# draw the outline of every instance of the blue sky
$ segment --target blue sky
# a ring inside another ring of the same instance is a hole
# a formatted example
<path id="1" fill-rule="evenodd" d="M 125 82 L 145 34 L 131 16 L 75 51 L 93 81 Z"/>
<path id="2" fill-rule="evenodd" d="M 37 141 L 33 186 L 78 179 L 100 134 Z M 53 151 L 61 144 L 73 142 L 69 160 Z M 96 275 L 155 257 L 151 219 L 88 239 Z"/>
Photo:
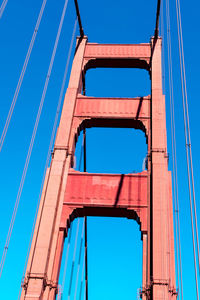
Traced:
<path id="1" fill-rule="evenodd" d="M 64 1 L 48 0 L 24 80 L 0 157 L 1 172 L 0 177 L 0 197 L 1 201 L 0 220 L 1 231 L 0 246 L 0 254 L 2 253 L 19 185 L 38 108 Z M 40 189 L 54 119 L 75 17 L 74 2 L 69 0 L 67 11 L 59 45 L 44 105 L 33 151 L 6 260 L 5 267 L 0 283 L 2 299 L 16 299 L 18 294 Z M 137 290 L 141 285 L 141 254 L 142 246 L 138 224 L 132 220 L 120 219 L 89 218 L 88 223 L 89 287 L 89 297 L 95 300 L 113 298 L 137 299 Z M 105 1 L 87 1 L 79 0 L 83 26 L 90 42 L 107 43 L 137 43 L 148 42 L 154 31 L 156 10 L 156 1 Z M 41 0 L 17 1 L 9 0 L 0 23 L 0 133 L 3 128 L 42 2 Z M 104 172 L 125 173 L 141 171 L 143 160 L 146 154 L 146 145 L 143 133 L 135 130 L 89 129 L 87 133 L 87 172 Z M 175 7 L 175 0 L 170 2 L 175 109 L 180 211 L 183 271 L 184 299 L 195 299 L 194 274 L 188 192 L 186 176 L 186 158 L 185 153 L 179 64 Z M 192 6 L 189 1 L 184 1 L 181 6 L 187 82 L 196 192 L 197 209 L 199 213 L 200 180 L 198 171 L 200 166 L 199 153 L 199 77 L 200 62 L 198 58 L 200 44 L 199 35 L 199 2 L 194 0 Z M 86 77 L 86 93 L 90 96 L 124 96 L 131 97 L 150 94 L 150 83 L 148 73 L 143 70 L 89 70 Z M 166 66 L 165 83 L 168 139 L 169 169 L 172 169 L 170 130 L 168 75 Z M 76 154 L 78 167 L 81 140 L 80 136 Z M 167 58 L 165 35 L 164 40 L 165 58 Z M 73 239 L 77 223 L 77 219 L 73 228 Z M 109 152 L 105 153 L 105 144 Z"/>

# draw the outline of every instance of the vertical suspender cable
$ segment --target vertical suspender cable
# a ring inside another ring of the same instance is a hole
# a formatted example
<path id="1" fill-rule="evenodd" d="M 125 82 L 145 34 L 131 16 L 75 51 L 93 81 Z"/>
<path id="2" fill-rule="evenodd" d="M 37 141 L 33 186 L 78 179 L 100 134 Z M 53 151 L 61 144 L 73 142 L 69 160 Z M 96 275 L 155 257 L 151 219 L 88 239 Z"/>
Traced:
<path id="1" fill-rule="evenodd" d="M 85 299 L 88 300 L 88 257 L 87 240 L 87 217 L 85 214 L 84 218 L 85 230 L 85 260 L 84 264 L 85 272 Z M 84 162 L 83 160 L 84 165 L 83 167 L 85 173 L 86 171 L 86 130 L 84 127 L 83 132 L 83 143 L 81 149 L 79 165 L 79 170 L 80 170 L 82 159 L 82 154 L 84 157 Z M 82 291 L 82 287 L 83 283 L 81 280 L 81 284 L 80 291 L 79 300 L 81 300 Z M 75 298 L 73 299 L 75 300 Z"/>
<path id="2" fill-rule="evenodd" d="M 85 268 L 85 296 L 86 300 L 88 300 L 88 265 L 87 261 L 88 263 L 87 242 L 87 217 L 85 214 L 84 218 L 85 230 L 85 260 L 84 264 Z M 83 168 L 85 173 L 86 171 L 86 130 L 84 127 L 83 132 L 83 143 L 81 149 L 79 165 L 79 170 L 80 170 L 82 159 L 82 154 L 84 157 L 84 164 Z M 81 300 L 82 287 L 83 283 L 81 282 L 80 294 L 79 296 L 80 300 Z M 73 299 L 75 300 L 75 298 Z"/>
<path id="3" fill-rule="evenodd" d="M 84 172 L 86 172 L 86 130 L 84 127 L 83 132 L 83 140 L 84 154 Z"/>
<path id="4" fill-rule="evenodd" d="M 74 296 L 74 300 L 76 300 L 77 291 L 78 285 L 78 280 L 80 268 L 81 258 L 82 248 L 83 244 L 84 230 L 85 219 L 83 219 L 83 223 L 81 237 L 80 247 L 79 251 L 78 266 L 76 278 L 75 289 Z"/>
<path id="5" fill-rule="evenodd" d="M 39 122 L 44 102 L 52 69 L 55 57 L 58 44 L 61 32 L 65 14 L 68 2 L 68 0 L 66 0 L 64 6 L 57 34 L 51 59 L 43 91 L 38 111 L 30 143 L 23 172 L 19 187 L 17 196 L 13 212 L 9 228 L 5 245 L 0 265 L 0 278 L 2 273 L 6 256 L 9 245 L 12 232 L 17 212 L 22 192 L 25 179 L 32 151 Z"/>
<path id="6" fill-rule="evenodd" d="M 197 215 L 196 210 L 195 190 L 194 181 L 193 167 L 192 156 L 191 142 L 190 129 L 189 115 L 188 104 L 187 90 L 186 79 L 185 65 L 184 56 L 183 40 L 182 33 L 182 25 L 181 18 L 180 5 L 180 1 L 176 0 L 176 8 L 178 28 L 179 42 L 179 51 L 181 63 L 182 75 L 182 86 L 184 86 L 184 91 L 183 95 L 185 95 L 185 98 L 183 99 L 184 109 L 184 115 L 186 112 L 186 118 L 185 116 L 186 121 L 185 126 L 187 129 L 188 143 L 186 140 L 186 145 L 187 153 L 189 148 L 189 154 L 190 168 L 192 184 L 193 201 L 194 211 L 195 222 L 196 236 L 196 240 L 198 257 L 199 269 L 199 273 L 200 271 L 200 255 L 199 244 Z"/>
<path id="7" fill-rule="evenodd" d="M 84 279 L 84 275 L 85 265 L 85 260 L 83 260 L 83 265 L 82 270 L 81 281 L 79 293 L 79 300 L 81 300 L 82 295 L 82 291 Z"/>
<path id="8" fill-rule="evenodd" d="M 187 166 L 188 178 L 189 193 L 190 203 L 190 211 L 191 217 L 192 233 L 193 247 L 194 263 L 195 271 L 196 289 L 197 299 L 199 299 L 198 283 L 197 272 L 196 252 L 195 241 L 195 230 L 196 230 L 196 240 L 198 253 L 199 269 L 200 269 L 199 247 L 198 234 L 197 219 L 196 210 L 195 193 L 194 184 L 193 169 L 192 158 L 191 143 L 190 132 L 189 119 L 188 106 L 187 95 L 186 78 L 185 71 L 184 56 L 183 45 L 182 30 L 181 19 L 180 6 L 180 2 L 176 0 L 176 7 L 177 23 L 178 33 L 179 51 L 180 65 L 181 73 L 182 95 L 183 108 L 184 116 L 185 138 L 186 148 Z M 194 205 L 194 211 L 196 229 L 194 230 L 193 209 Z M 191 178 L 192 180 L 192 192 L 191 193 Z M 192 199 L 192 193 L 193 192 L 193 202 Z"/>
<path id="9" fill-rule="evenodd" d="M 75 242 L 74 246 L 73 257 L 71 271 L 70 280 L 68 292 L 68 300 L 70 300 L 72 286 L 73 278 L 74 268 L 75 264 L 75 260 L 77 245 L 78 235 L 79 229 L 80 217 L 78 220 L 76 232 Z"/>
<path id="10" fill-rule="evenodd" d="M 85 290 L 84 299 L 87 300 L 88 300 L 88 250 L 87 239 L 88 241 L 87 236 L 87 216 L 83 217 L 85 218 Z"/>
<path id="11" fill-rule="evenodd" d="M 83 137 L 81 150 L 80 154 L 79 165 L 79 172 L 81 169 L 82 159 L 82 155 L 84 156 L 83 167 L 84 172 L 86 172 L 86 130 L 84 127 L 83 132 Z M 84 97 L 85 95 L 85 78 L 84 81 L 83 86 L 84 84 L 83 92 Z"/>
<path id="12" fill-rule="evenodd" d="M 69 232 L 68 240 L 67 249 L 65 261 L 63 276 L 61 288 L 61 291 L 60 296 L 58 300 L 62 299 L 62 296 L 64 288 L 66 276 L 67 269 L 68 263 L 69 252 L 71 239 L 72 231 L 72 226 L 73 222 L 71 225 L 71 228 Z"/>
<path id="13" fill-rule="evenodd" d="M 164 8 L 163 1 L 161 3 L 161 26 L 160 24 L 161 29 L 162 45 L 162 75 L 163 91 L 165 95 L 165 67 L 164 44 L 165 40 L 164 39 L 164 21 L 163 19 L 164 15 L 164 11 L 163 13 Z M 171 266 L 170 259 L 172 254 L 170 248 L 171 243 L 170 238 L 170 234 L 169 221 L 168 221 L 167 232 L 168 242 L 167 240 L 168 246 L 168 251 L 167 255 L 169 259 L 168 258 L 168 262 L 167 262 L 169 267 L 168 269 L 169 275 L 169 279 L 171 276 Z M 169 213 L 169 204 L 167 200 L 167 210 Z M 167 181 L 167 178 L 166 179 Z M 170 282 L 169 283 L 170 285 Z M 179 287 L 179 284 L 178 285 Z M 171 287 L 170 288 L 171 290 Z"/>
<path id="14" fill-rule="evenodd" d="M 41 21 L 46 4 L 47 0 L 43 0 L 43 1 L 39 14 L 36 24 L 28 50 L 23 66 L 14 95 L 12 101 L 7 117 L 6 122 L 4 126 L 4 128 L 0 138 L 0 152 L 1 152 L 3 145 L 8 129 L 12 116 L 14 108 L 15 108 L 16 101 L 17 101 L 20 90 L 24 77 L 27 67 L 34 44 L 37 34 Z"/>
<path id="15" fill-rule="evenodd" d="M 88 300 L 88 256 L 87 239 L 87 216 L 84 217 L 85 221 L 85 296 L 86 300 Z M 83 133 L 84 149 L 84 172 L 86 172 L 86 130 L 84 127 Z"/>
<path id="16" fill-rule="evenodd" d="M 172 69 L 171 52 L 171 48 L 170 27 L 169 6 L 169 4 L 167 0 L 166 3 L 166 10 L 167 30 L 167 36 L 168 56 L 168 71 L 169 81 L 170 101 L 170 105 L 171 125 L 171 132 L 172 152 L 173 172 L 173 196 L 174 200 L 175 218 L 175 223 L 176 243 L 176 257 L 177 269 L 178 275 L 177 273 L 178 283 L 178 291 L 180 286 L 179 280 L 180 282 L 179 267 L 179 250 L 178 235 L 178 231 L 177 216 L 176 214 L 178 211 L 176 203 L 176 197 L 178 190 L 177 181 L 176 183 L 175 174 L 176 170 L 175 165 L 175 130 L 173 104 L 174 104 L 173 93 L 173 84 Z M 180 292 L 178 296 L 180 300 Z"/>
<path id="17" fill-rule="evenodd" d="M 85 170 L 86 163 L 85 156 L 85 150 L 84 152 L 85 148 L 84 150 L 85 144 L 85 128 L 83 131 L 82 146 L 81 144 L 80 156 L 78 170 L 81 171 L 82 159 L 83 155 L 84 157 L 83 166 L 83 170 Z"/>
<path id="18" fill-rule="evenodd" d="M 1 18 L 6 7 L 8 0 L 4 0 L 2 3 L 1 7 L 0 8 L 0 18 Z"/>
<path id="19" fill-rule="evenodd" d="M 171 51 L 171 42 L 170 21 L 169 4 L 168 0 L 166 2 L 166 12 L 167 26 L 168 56 L 169 76 L 170 98 L 170 106 L 171 124 L 171 128 L 172 150 L 173 172 L 173 183 L 174 199 L 175 215 L 175 219 L 176 241 L 176 254 L 178 276 L 178 287 L 180 292 L 179 295 L 178 296 L 180 300 L 180 294 L 181 292 L 181 299 L 183 300 L 183 293 L 182 272 L 181 247 L 180 238 L 180 230 L 179 209 L 178 186 L 177 169 L 176 148 L 175 128 L 174 107 L 173 82 L 172 58 Z M 179 281 L 179 276 L 180 278 L 180 284 Z"/>
<path id="20" fill-rule="evenodd" d="M 81 148 L 80 152 L 80 156 L 78 169 L 80 172 L 81 168 L 82 160 L 83 146 L 83 142 Z M 84 138 L 83 141 L 84 143 Z"/>

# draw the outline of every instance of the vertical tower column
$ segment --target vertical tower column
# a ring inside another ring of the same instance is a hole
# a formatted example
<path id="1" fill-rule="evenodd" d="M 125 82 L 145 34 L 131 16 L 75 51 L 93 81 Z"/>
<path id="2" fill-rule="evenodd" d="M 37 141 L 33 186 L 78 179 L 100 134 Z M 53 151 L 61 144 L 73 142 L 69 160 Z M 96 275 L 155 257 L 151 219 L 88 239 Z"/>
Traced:
<path id="1" fill-rule="evenodd" d="M 161 45 L 162 41 L 159 37 L 157 40 L 152 40 L 152 63 L 151 68 L 152 91 L 151 114 L 151 194 L 151 263 L 152 299 L 157 300 L 177 299 L 171 288 L 174 282 L 171 282 L 171 277 L 172 269 L 174 272 L 174 266 L 172 263 L 172 257 L 174 257 L 174 252 L 172 247 L 170 247 L 171 241 L 171 227 L 173 227 L 173 222 L 171 200 L 171 196 L 169 192 L 168 157 L 167 152 L 166 129 L 165 106 L 165 99 L 162 93 L 162 81 L 161 58 Z"/>
<path id="2" fill-rule="evenodd" d="M 70 167 L 72 150 L 68 148 L 69 139 L 76 99 L 77 95 L 81 88 L 81 78 L 83 61 L 85 46 L 87 39 L 83 38 L 78 42 L 72 68 L 70 80 L 64 103 L 60 125 L 58 131 L 51 164 L 50 168 L 48 172 L 41 202 L 40 209 L 37 219 L 33 241 L 31 248 L 26 274 L 22 292 L 21 299 L 33 300 L 40 299 L 55 299 L 58 278 L 54 275 L 58 276 L 59 271 L 54 269 L 59 269 L 61 257 L 59 258 L 55 251 L 60 246 L 60 254 L 64 237 L 63 233 L 59 231 L 62 208 L 69 167 Z"/>

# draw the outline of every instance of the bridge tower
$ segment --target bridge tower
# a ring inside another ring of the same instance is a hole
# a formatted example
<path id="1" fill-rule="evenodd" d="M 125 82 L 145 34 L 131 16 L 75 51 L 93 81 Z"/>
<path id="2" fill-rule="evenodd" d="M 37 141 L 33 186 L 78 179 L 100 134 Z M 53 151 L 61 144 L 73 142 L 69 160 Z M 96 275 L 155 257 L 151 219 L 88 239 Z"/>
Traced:
<path id="1" fill-rule="evenodd" d="M 173 218 L 171 174 L 168 170 L 168 160 L 166 136 L 165 98 L 162 92 L 161 49 L 162 42 L 160 38 L 154 38 L 147 44 L 103 44 L 89 43 L 85 35 L 78 39 L 68 87 L 65 98 L 60 122 L 56 138 L 51 164 L 47 171 L 28 262 L 25 278 L 22 289 L 21 300 L 55 300 L 58 287 L 58 280 L 64 242 L 70 224 L 74 218 L 87 215 L 100 216 L 120 216 L 134 219 L 140 224 L 141 236 L 143 243 L 143 272 L 141 296 L 143 300 L 151 299 L 156 300 L 173 300 L 177 299 L 175 277 Z M 145 132 L 148 148 L 148 169 L 140 173 L 123 175 L 111 174 L 94 174 L 75 171 L 73 167 L 76 141 L 80 131 L 92 126 L 99 127 L 130 127 L 139 129 Z M 138 98 L 96 98 L 83 95 L 85 73 L 88 69 L 97 67 L 138 68 L 145 69 L 150 74 L 151 84 L 151 95 Z"/>

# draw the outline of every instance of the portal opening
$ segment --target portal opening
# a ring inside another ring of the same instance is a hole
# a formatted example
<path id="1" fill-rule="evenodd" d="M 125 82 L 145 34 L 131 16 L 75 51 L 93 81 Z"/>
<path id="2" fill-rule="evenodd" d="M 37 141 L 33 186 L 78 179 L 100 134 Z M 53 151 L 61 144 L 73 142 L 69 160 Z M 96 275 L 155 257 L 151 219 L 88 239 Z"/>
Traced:
<path id="1" fill-rule="evenodd" d="M 85 80 L 86 94 L 87 96 L 102 97 L 128 97 L 130 98 L 148 96 L 151 92 L 151 88 L 149 76 L 148 72 L 146 70 L 135 68 L 99 68 L 95 69 L 89 69 L 86 74 Z"/>
<path id="2" fill-rule="evenodd" d="M 141 130 L 130 128 L 104 128 L 95 127 L 91 128 L 86 128 L 86 171 L 90 173 L 117 173 L 121 174 L 132 173 L 137 173 L 145 170 L 146 168 L 147 146 L 145 140 L 145 134 Z M 75 158 L 75 169 L 79 171 L 84 171 L 84 161 L 83 132 L 81 131 L 76 145 Z"/>
<path id="3" fill-rule="evenodd" d="M 137 223 L 133 220 L 124 218 L 102 217 L 87 217 L 88 270 L 88 299 L 103 300 L 113 299 L 118 300 L 125 299 L 130 300 L 136 298 L 142 285 L 142 247 L 141 234 Z M 84 225 L 84 218 L 77 218 L 71 223 L 69 235 L 65 240 L 59 283 L 61 285 L 62 299 L 85 299 L 85 251 L 84 246 L 85 242 Z M 70 239 L 70 247 L 69 244 L 69 237 Z"/>

